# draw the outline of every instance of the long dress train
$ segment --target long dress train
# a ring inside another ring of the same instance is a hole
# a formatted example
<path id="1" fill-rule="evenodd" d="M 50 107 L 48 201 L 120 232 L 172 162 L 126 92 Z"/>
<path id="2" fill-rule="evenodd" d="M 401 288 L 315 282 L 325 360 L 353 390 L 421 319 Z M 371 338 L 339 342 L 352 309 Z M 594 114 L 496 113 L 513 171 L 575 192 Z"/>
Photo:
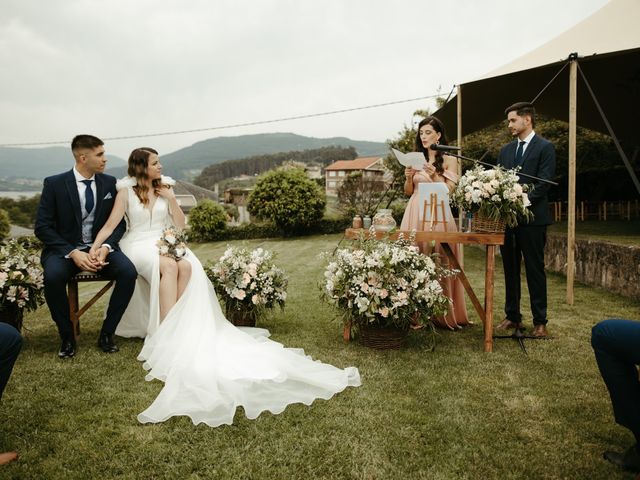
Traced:
<path id="1" fill-rule="evenodd" d="M 443 328 L 455 329 L 469 324 L 464 295 L 464 288 L 460 280 L 456 277 L 448 277 L 441 280 L 443 293 L 452 300 L 447 313 L 443 316 L 431 319 L 434 324 Z M 408 202 L 401 224 L 401 230 L 412 231 L 410 230 L 422 231 L 422 211 L 424 206 L 419 204 L 418 190 L 420 183 L 435 182 L 422 169 L 413 176 L 414 190 Z M 449 208 L 447 214 L 446 231 L 457 232 L 457 227 Z M 439 254 L 442 264 L 448 266 L 448 258 L 439 242 L 434 251 Z M 427 243 L 421 241 L 418 245 L 422 253 L 430 253 L 431 246 Z M 460 260 L 460 244 L 450 244 L 456 259 Z M 452 172 L 445 170 L 444 174 L 452 181 L 457 182 L 458 176 Z M 434 223 L 433 231 L 445 231 L 445 225 L 441 223 Z M 439 181 L 444 182 L 444 178 L 440 177 Z"/>
<path id="2" fill-rule="evenodd" d="M 140 278 L 133 298 L 116 334 L 127 336 L 146 336 L 144 346 L 138 357 L 147 371 L 146 380 L 159 379 L 166 384 L 151 406 L 137 416 L 141 423 L 162 422 L 173 416 L 182 415 L 190 417 L 194 424 L 205 423 L 213 427 L 232 423 L 237 407 L 243 407 L 248 418 L 253 419 L 265 410 L 277 414 L 293 403 L 311 404 L 317 398 L 328 399 L 347 387 L 360 385 L 359 371 L 353 367 L 342 369 L 313 360 L 300 349 L 289 348 L 268 339 L 269 331 L 257 328 L 237 328 L 225 319 L 214 290 L 198 258 L 189 249 L 183 260 L 191 263 L 192 274 L 185 291 L 160 324 L 158 311 L 159 258 L 156 243 L 170 220 L 168 202 L 158 197 L 151 211 L 143 206 L 132 189 L 134 179 L 126 178 L 119 182 L 118 189 L 128 188 L 126 216 L 128 230 L 119 245 L 136 266 Z"/>

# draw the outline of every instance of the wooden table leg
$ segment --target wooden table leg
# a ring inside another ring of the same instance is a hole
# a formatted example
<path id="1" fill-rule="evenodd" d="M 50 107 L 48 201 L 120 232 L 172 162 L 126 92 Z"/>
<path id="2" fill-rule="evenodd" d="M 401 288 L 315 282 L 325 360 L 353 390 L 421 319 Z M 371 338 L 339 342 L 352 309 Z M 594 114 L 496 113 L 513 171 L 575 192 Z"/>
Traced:
<path id="1" fill-rule="evenodd" d="M 458 276 L 481 320 L 484 325 L 485 319 L 485 312 L 470 284 L 462 267 L 459 263 L 448 243 L 440 243 L 450 261 L 452 267 L 460 272 L 457 276 Z"/>
<path id="2" fill-rule="evenodd" d="M 493 340 L 493 300 L 495 260 L 495 245 L 487 245 L 485 277 L 485 311 L 484 334 L 484 352 L 492 352 Z"/>

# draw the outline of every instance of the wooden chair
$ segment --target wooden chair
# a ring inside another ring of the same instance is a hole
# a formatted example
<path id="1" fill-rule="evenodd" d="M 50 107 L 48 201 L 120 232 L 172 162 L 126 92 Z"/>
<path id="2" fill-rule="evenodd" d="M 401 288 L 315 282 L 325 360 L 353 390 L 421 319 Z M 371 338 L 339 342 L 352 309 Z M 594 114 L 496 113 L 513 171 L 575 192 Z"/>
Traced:
<path id="1" fill-rule="evenodd" d="M 69 302 L 70 318 L 72 325 L 75 339 L 80 336 L 80 317 L 98 300 L 110 289 L 114 282 L 112 279 L 90 299 L 85 305 L 80 308 L 79 302 L 78 283 L 83 282 L 106 281 L 107 279 L 103 277 L 98 273 L 82 271 L 70 279 L 67 285 Z"/>

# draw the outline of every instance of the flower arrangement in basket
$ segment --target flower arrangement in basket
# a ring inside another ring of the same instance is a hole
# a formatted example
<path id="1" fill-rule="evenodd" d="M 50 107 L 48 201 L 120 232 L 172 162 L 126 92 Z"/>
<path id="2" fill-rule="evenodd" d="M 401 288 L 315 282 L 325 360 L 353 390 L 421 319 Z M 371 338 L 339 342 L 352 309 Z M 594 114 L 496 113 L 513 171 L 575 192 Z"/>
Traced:
<path id="1" fill-rule="evenodd" d="M 452 203 L 459 208 L 474 215 L 473 223 L 476 227 L 480 226 L 479 222 L 485 219 L 501 225 L 495 230 L 475 229 L 479 231 L 495 231 L 504 230 L 504 225 L 514 227 L 522 220 L 529 220 L 533 218 L 533 213 L 527 208 L 530 204 L 528 197 L 529 185 L 518 183 L 517 169 L 507 170 L 499 166 L 489 169 L 483 169 L 480 165 L 467 171 L 460 179 L 451 195 Z"/>
<path id="2" fill-rule="evenodd" d="M 205 270 L 217 293 L 224 300 L 227 319 L 238 325 L 255 325 L 255 320 L 267 310 L 277 306 L 283 309 L 287 296 L 288 280 L 283 270 L 275 266 L 273 262 L 274 254 L 261 248 L 250 251 L 246 248 L 228 247 L 216 264 L 206 266 Z"/>
<path id="3" fill-rule="evenodd" d="M 187 251 L 187 247 L 186 243 L 187 237 L 185 233 L 177 227 L 169 226 L 163 230 L 161 237 L 156 243 L 159 249 L 160 255 L 170 257 L 177 261 L 184 257 Z"/>
<path id="4" fill-rule="evenodd" d="M 0 316 L 20 330 L 22 322 L 22 310 L 32 311 L 44 303 L 44 278 L 39 256 L 36 251 L 26 247 L 27 243 L 12 239 L 0 248 Z"/>
<path id="5" fill-rule="evenodd" d="M 437 265 L 431 256 L 421 254 L 411 238 L 406 241 L 401 234 L 397 241 L 378 240 L 372 235 L 367 238 L 363 236 L 350 248 L 343 248 L 336 251 L 325 269 L 322 296 L 324 300 L 342 311 L 344 322 L 358 326 L 361 334 L 364 327 L 373 326 L 384 328 L 395 328 L 406 332 L 411 324 L 427 324 L 431 317 L 445 314 L 451 300 L 444 295 L 439 279 L 454 273 Z"/>

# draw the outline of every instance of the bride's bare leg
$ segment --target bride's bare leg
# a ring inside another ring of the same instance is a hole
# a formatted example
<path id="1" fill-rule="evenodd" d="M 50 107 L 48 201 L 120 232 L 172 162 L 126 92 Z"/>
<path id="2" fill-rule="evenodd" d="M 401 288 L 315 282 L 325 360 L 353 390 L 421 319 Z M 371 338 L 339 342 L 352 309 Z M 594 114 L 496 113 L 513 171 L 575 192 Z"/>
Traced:
<path id="1" fill-rule="evenodd" d="M 177 262 L 178 269 L 177 288 L 177 298 L 180 298 L 184 292 L 191 276 L 191 265 L 189 261 L 183 259 Z"/>
<path id="2" fill-rule="evenodd" d="M 160 256 L 160 260 L 159 264 L 160 272 L 159 300 L 160 316 L 160 320 L 162 321 L 170 309 L 177 302 L 178 266 L 176 261 L 171 258 L 164 256 Z"/>

